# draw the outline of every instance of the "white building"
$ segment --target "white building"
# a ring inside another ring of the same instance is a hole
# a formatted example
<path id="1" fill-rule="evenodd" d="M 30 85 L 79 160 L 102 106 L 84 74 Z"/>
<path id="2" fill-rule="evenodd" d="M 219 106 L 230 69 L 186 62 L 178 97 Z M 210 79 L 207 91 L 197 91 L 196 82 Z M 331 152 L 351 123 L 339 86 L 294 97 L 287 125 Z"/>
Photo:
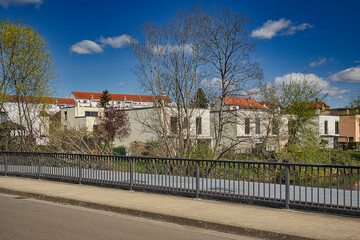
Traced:
<path id="1" fill-rule="evenodd" d="M 48 98 L 49 104 L 46 111 L 51 115 L 53 115 L 60 111 L 61 109 L 65 108 L 72 107 L 76 106 L 76 101 L 75 103 L 74 99 L 66 98 Z"/>
<path id="2" fill-rule="evenodd" d="M 124 109 L 139 108 L 154 107 L 154 97 L 150 95 L 140 95 L 118 94 L 108 94 L 111 96 L 111 100 L 109 103 L 110 106 L 114 106 L 119 107 Z M 69 98 L 74 100 L 78 106 L 85 107 L 98 107 L 98 106 L 102 93 L 82 92 L 72 92 L 69 97 Z M 165 100 L 168 101 L 168 100 L 165 96 Z"/>
<path id="3" fill-rule="evenodd" d="M 238 152 L 248 152 L 258 146 L 262 146 L 268 151 L 275 151 L 286 144 L 288 136 L 287 133 L 287 127 L 288 117 L 279 115 L 275 116 L 270 114 L 263 105 L 251 98 L 235 98 L 227 97 L 224 99 L 223 116 L 222 118 L 223 124 L 221 147 L 225 149 L 232 147 L 232 150 Z M 217 101 L 211 111 L 211 127 L 213 134 L 217 133 L 219 125 L 220 101 Z"/>
<path id="4" fill-rule="evenodd" d="M 339 124 L 340 118 L 339 116 L 329 115 L 324 115 L 320 114 L 316 116 L 314 120 L 317 124 L 319 131 L 319 135 L 321 139 L 325 141 L 327 149 L 328 148 L 333 148 L 337 147 L 338 143 L 339 131 Z"/>
<path id="5" fill-rule="evenodd" d="M 48 116 L 44 110 L 44 105 L 39 103 L 19 102 L 15 102 L 11 100 L 3 103 L 3 108 L 0 114 L 1 115 L 0 119 L 2 123 L 8 121 L 16 125 L 16 127 L 10 131 L 11 137 L 26 136 L 32 136 L 38 145 L 43 145 L 47 144 L 48 140 L 49 132 L 49 120 Z"/>

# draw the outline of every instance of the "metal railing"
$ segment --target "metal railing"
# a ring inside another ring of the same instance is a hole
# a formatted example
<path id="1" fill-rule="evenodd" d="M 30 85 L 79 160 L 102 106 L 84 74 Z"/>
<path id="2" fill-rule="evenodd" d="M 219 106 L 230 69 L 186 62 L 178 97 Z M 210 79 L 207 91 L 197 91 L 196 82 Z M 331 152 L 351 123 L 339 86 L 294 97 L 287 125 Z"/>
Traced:
<path id="1" fill-rule="evenodd" d="M 193 159 L 160 158 L 107 155 L 97 155 L 54 153 L 6 152 L 0 152 L 0 173 L 7 175 L 17 175 L 76 182 L 116 186 L 127 189 L 156 191 L 195 197 L 226 200 L 241 202 L 256 203 L 278 207 L 309 209 L 355 215 L 360 215 L 360 180 L 360 166 L 322 165 L 243 161 Z"/>

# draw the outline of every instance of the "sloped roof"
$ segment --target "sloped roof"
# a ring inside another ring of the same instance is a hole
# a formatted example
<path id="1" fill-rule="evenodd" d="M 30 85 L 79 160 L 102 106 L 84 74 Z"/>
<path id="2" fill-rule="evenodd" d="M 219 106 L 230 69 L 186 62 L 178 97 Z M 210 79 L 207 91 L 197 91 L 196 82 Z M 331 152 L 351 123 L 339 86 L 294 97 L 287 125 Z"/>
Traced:
<path id="1" fill-rule="evenodd" d="M 108 94 L 111 96 L 111 100 L 114 101 L 121 101 L 128 100 L 126 101 L 145 102 L 154 102 L 154 97 L 150 95 L 138 95 L 120 94 Z M 73 95 L 78 99 L 100 99 L 102 93 L 86 92 L 72 92 Z M 163 97 L 165 101 L 169 101 L 167 97 L 165 96 Z"/>
<path id="2" fill-rule="evenodd" d="M 324 109 L 328 109 L 331 107 L 325 103 L 326 102 L 321 101 L 316 104 L 316 108 Z"/>
<path id="3" fill-rule="evenodd" d="M 231 105 L 239 106 L 241 108 L 251 108 L 264 109 L 265 111 L 265 107 L 263 105 L 251 98 L 241 98 L 229 97 L 225 97 L 224 99 L 226 104 Z"/>
<path id="4" fill-rule="evenodd" d="M 10 96 L 6 96 L 6 100 L 9 101 L 15 101 L 20 98 L 22 100 L 20 101 L 26 102 L 24 101 L 35 103 L 42 103 L 59 104 L 63 104 L 76 105 L 76 101 L 75 103 L 74 99 L 64 98 L 51 98 L 47 97 L 43 98 L 37 97 L 30 97 L 20 96 L 18 97 L 14 95 L 8 95 Z"/>
<path id="5" fill-rule="evenodd" d="M 76 105 L 76 103 L 74 99 L 66 98 L 49 98 L 50 103 L 55 104 L 61 104 Z"/>

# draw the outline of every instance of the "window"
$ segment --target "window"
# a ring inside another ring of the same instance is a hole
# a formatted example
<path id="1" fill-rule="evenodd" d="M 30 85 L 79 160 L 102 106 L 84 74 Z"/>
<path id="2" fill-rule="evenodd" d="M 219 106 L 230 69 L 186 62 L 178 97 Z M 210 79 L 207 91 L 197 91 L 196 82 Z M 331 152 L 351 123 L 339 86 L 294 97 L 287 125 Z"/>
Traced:
<path id="1" fill-rule="evenodd" d="M 328 134 L 328 122 L 326 119 L 324 122 L 324 134 Z"/>
<path id="2" fill-rule="evenodd" d="M 196 118 L 196 131 L 197 135 L 203 134 L 202 133 L 202 119 L 200 118 Z"/>
<path id="3" fill-rule="evenodd" d="M 64 114 L 64 119 L 67 120 L 67 111 L 65 111 Z"/>
<path id="4" fill-rule="evenodd" d="M 256 134 L 260 134 L 260 119 L 258 118 L 255 119 L 256 123 Z"/>
<path id="5" fill-rule="evenodd" d="M 83 103 L 87 103 L 87 100 L 83 100 Z"/>
<path id="6" fill-rule="evenodd" d="M 335 123 L 335 134 L 339 134 L 339 123 L 337 120 Z"/>
<path id="7" fill-rule="evenodd" d="M 296 132 L 296 120 L 292 119 L 291 118 L 288 122 L 288 134 L 292 136 L 294 136 Z"/>
<path id="8" fill-rule="evenodd" d="M 98 112 L 89 111 L 85 111 L 85 116 L 88 117 L 98 117 Z"/>
<path id="9" fill-rule="evenodd" d="M 272 128 L 272 134 L 274 135 L 278 135 L 279 133 L 279 121 L 275 121 L 277 120 L 273 121 Z"/>
<path id="10" fill-rule="evenodd" d="M 187 129 L 188 125 L 188 120 L 185 116 L 184 118 L 183 123 L 183 128 L 186 129 Z"/>
<path id="11" fill-rule="evenodd" d="M 171 132 L 172 134 L 176 134 L 177 132 L 177 117 L 171 117 L 171 124 L 170 122 L 171 126 Z"/>
<path id="12" fill-rule="evenodd" d="M 250 118 L 245 118 L 245 134 L 250 134 Z"/>
<path id="13" fill-rule="evenodd" d="M 0 115 L 0 123 L 6 122 L 8 118 L 7 114 L 5 112 L 1 112 Z"/>

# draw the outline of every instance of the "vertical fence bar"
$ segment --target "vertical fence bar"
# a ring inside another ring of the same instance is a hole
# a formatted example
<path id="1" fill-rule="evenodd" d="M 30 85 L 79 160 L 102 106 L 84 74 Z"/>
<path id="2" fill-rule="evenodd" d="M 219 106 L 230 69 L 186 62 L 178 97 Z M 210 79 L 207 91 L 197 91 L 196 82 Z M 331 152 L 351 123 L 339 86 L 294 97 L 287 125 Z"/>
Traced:
<path id="1" fill-rule="evenodd" d="M 81 162 L 82 158 L 80 155 L 79 160 L 79 184 L 81 184 L 82 176 L 82 160 Z"/>
<path id="2" fill-rule="evenodd" d="M 39 152 L 38 155 L 38 179 L 41 179 L 41 157 Z"/>
<path id="3" fill-rule="evenodd" d="M 8 172 L 8 166 L 7 155 L 6 152 L 4 157 L 5 159 L 5 176 L 7 176 Z"/>
<path id="4" fill-rule="evenodd" d="M 199 162 L 197 159 L 196 164 L 196 190 L 195 197 L 198 198 L 199 198 L 200 183 L 199 170 Z"/>
<path id="5" fill-rule="evenodd" d="M 289 209 L 289 205 L 290 191 L 290 184 L 289 169 L 289 165 L 285 165 L 285 185 L 286 183 L 285 190 L 285 208 L 288 209 Z"/>
<path id="6" fill-rule="evenodd" d="M 133 158 L 130 158 L 130 190 L 133 190 Z"/>

